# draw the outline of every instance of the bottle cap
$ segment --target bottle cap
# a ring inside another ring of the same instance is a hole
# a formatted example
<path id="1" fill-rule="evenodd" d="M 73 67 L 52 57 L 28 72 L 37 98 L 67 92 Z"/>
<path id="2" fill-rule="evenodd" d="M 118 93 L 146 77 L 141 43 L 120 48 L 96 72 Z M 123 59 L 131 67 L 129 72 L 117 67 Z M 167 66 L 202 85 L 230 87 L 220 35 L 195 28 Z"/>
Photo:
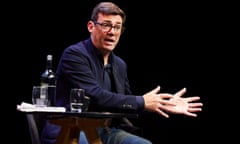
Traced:
<path id="1" fill-rule="evenodd" d="M 47 55 L 47 60 L 52 60 L 52 55 Z"/>

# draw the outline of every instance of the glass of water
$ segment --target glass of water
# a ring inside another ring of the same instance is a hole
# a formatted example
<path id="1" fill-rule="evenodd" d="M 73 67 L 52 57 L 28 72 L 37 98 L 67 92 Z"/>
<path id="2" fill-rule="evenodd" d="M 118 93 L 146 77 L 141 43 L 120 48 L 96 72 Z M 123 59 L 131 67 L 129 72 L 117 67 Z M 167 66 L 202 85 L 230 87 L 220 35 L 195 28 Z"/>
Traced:
<path id="1" fill-rule="evenodd" d="M 32 93 L 32 103 L 37 106 L 51 106 L 54 101 L 55 95 L 55 86 L 33 86 Z"/>
<path id="2" fill-rule="evenodd" d="M 70 95 L 70 108 L 71 112 L 80 112 L 87 111 L 89 102 L 89 97 L 85 96 L 85 90 L 80 88 L 73 88 L 72 90 L 71 88 Z"/>

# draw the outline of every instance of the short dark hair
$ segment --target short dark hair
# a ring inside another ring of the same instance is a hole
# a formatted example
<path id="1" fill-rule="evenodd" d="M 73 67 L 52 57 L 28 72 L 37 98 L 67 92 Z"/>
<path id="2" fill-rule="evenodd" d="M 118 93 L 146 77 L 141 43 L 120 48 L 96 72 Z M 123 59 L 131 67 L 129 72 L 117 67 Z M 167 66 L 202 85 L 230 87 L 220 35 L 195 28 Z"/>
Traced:
<path id="1" fill-rule="evenodd" d="M 98 17 L 99 12 L 100 13 L 110 15 L 120 15 L 122 17 L 122 21 L 124 25 L 126 20 L 126 15 L 124 11 L 118 6 L 115 4 L 111 2 L 101 2 L 95 6 L 92 12 L 91 19 L 93 21 L 97 21 Z"/>

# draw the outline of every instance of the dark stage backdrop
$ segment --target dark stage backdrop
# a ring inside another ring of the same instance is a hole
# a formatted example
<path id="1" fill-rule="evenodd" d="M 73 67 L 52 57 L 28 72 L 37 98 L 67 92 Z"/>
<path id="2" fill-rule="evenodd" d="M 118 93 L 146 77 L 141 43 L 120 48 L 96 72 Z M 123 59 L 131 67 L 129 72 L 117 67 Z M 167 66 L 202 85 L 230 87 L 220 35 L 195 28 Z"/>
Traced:
<path id="1" fill-rule="evenodd" d="M 142 127 L 143 131 L 143 136 L 151 140 L 154 144 L 161 143 L 173 143 L 176 139 L 178 142 L 191 143 L 190 138 L 202 142 L 207 142 L 207 136 L 211 129 L 211 124 L 208 128 L 210 121 L 210 101 L 209 97 L 212 97 L 212 86 L 216 78 L 213 66 L 216 66 L 216 58 L 213 58 L 210 51 L 211 47 L 215 41 L 213 34 L 215 32 L 214 21 L 218 15 L 213 18 L 212 6 L 199 3 L 163 3 L 147 1 L 137 2 L 126 0 L 116 1 L 127 13 L 126 31 L 122 36 L 119 44 L 115 51 L 116 54 L 120 56 L 127 62 L 128 66 L 130 83 L 135 94 L 143 94 L 153 89 L 158 85 L 162 86 L 162 91 L 174 93 L 184 87 L 188 90 L 186 96 L 200 95 L 204 104 L 203 111 L 200 113 L 198 118 L 191 118 L 178 115 L 171 115 L 168 120 L 159 115 L 151 113 L 143 113 L 137 120 L 133 120 L 137 126 Z M 15 100 L 15 106 L 23 101 L 27 102 L 31 102 L 31 92 L 32 86 L 40 83 L 40 76 L 45 68 L 45 58 L 48 53 L 53 54 L 54 69 L 55 70 L 62 52 L 69 45 L 89 37 L 86 24 L 90 17 L 91 11 L 95 4 L 100 1 L 94 0 L 82 0 L 77 2 L 66 1 L 53 3 L 35 2 L 29 3 L 22 7 L 16 8 L 12 18 L 14 25 L 10 27 L 13 31 L 12 39 L 15 45 L 10 49 L 18 56 L 13 57 L 14 74 L 10 77 L 22 88 L 17 91 L 13 91 Z M 18 142 L 26 144 L 30 143 L 30 138 L 26 119 L 24 114 L 17 112 L 15 108 L 15 123 L 14 132 L 18 138 Z"/>

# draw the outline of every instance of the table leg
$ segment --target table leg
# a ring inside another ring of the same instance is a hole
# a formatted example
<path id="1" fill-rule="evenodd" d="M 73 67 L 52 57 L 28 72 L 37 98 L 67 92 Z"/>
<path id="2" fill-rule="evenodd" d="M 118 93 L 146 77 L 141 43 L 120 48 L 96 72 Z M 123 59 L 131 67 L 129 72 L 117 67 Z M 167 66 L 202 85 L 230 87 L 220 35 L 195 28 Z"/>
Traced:
<path id="1" fill-rule="evenodd" d="M 102 144 L 102 142 L 98 134 L 97 129 L 98 127 L 102 127 L 107 126 L 108 122 L 108 120 L 106 119 L 87 118 L 72 117 L 66 117 L 62 118 L 52 119 L 51 122 L 53 123 L 61 126 L 61 130 L 57 139 L 57 140 L 56 144 L 78 144 L 79 139 L 80 131 L 84 131 L 88 140 L 90 144 Z"/>

